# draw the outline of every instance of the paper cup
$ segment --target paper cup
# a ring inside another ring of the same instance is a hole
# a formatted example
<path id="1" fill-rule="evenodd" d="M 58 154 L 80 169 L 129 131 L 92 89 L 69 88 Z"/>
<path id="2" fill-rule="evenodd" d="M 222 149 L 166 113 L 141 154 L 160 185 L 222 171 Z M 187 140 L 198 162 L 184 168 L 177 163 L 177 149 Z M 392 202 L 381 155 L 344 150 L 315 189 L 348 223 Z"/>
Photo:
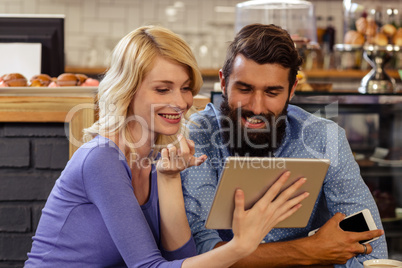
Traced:
<path id="1" fill-rule="evenodd" d="M 400 261 L 388 259 L 371 259 L 373 260 L 368 260 L 363 263 L 364 267 L 365 268 L 389 268 L 402 267 L 402 262 Z"/>

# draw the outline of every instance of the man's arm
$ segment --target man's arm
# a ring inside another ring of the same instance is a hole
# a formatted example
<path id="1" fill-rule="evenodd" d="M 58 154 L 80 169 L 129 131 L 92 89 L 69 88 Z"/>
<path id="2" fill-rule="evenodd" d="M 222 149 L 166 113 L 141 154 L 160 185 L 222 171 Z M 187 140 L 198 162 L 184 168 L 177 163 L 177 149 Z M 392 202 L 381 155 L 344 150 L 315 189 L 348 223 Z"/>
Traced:
<path id="1" fill-rule="evenodd" d="M 382 235 L 385 232 L 378 230 L 359 233 L 346 232 L 340 229 L 339 223 L 345 216 L 338 212 L 334 217 L 329 220 L 315 235 L 291 241 L 281 242 L 262 243 L 254 253 L 238 262 L 233 267 L 237 268 L 244 267 L 266 267 L 267 263 L 271 267 L 298 267 L 302 266 L 325 267 L 333 267 L 333 264 L 344 264 L 350 259 L 364 252 L 364 247 L 358 241 L 369 239 Z M 367 254 L 371 253 L 372 247 L 367 244 Z M 219 242 L 216 247 L 224 244 L 226 242 Z"/>

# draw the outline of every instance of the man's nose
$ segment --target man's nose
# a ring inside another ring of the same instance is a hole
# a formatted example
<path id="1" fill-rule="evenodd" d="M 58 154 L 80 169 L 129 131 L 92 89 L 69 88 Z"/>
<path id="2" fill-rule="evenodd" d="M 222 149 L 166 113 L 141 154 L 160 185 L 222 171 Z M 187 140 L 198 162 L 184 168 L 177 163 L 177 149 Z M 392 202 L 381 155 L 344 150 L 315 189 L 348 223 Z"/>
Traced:
<path id="1" fill-rule="evenodd" d="M 262 94 L 259 92 L 255 92 L 251 98 L 250 97 L 250 101 L 248 104 L 248 109 L 254 113 L 256 115 L 262 114 L 265 113 L 265 110 L 263 98 Z"/>

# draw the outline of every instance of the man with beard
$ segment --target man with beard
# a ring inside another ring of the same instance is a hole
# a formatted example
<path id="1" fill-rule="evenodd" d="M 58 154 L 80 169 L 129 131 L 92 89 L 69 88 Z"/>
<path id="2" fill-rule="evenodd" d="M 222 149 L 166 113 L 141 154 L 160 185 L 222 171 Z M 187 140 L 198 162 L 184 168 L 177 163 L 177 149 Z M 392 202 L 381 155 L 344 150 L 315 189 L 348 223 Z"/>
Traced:
<path id="1" fill-rule="evenodd" d="M 250 256 L 235 264 L 235 267 L 299 267 L 309 265 L 335 267 L 363 267 L 363 261 L 374 258 L 387 258 L 387 248 L 383 231 L 378 230 L 359 233 L 342 231 L 338 223 L 346 216 L 366 208 L 370 210 L 378 228 L 383 229 L 376 204 L 360 175 L 359 167 L 353 157 L 343 129 L 339 128 L 334 122 L 316 117 L 293 105 L 288 104 L 294 93 L 297 83 L 296 75 L 302 62 L 292 40 L 287 32 L 279 27 L 272 25 L 253 24 L 244 27 L 229 46 L 223 68 L 219 73 L 223 95 L 223 102 L 218 112 L 211 103 L 202 111 L 193 115 L 189 126 L 191 139 L 196 143 L 196 153 L 209 156 L 205 163 L 182 172 L 183 189 L 187 215 L 199 253 L 205 252 L 221 245 L 232 238 L 232 230 L 209 230 L 204 227 L 214 196 L 225 158 L 229 156 L 257 156 L 307 158 L 329 158 L 331 163 L 308 224 L 305 228 L 290 228 L 274 229 L 268 233 L 256 251 Z M 365 246 L 358 241 L 375 238 L 380 238 Z M 308 232 L 320 227 L 319 231 L 308 238 Z"/>

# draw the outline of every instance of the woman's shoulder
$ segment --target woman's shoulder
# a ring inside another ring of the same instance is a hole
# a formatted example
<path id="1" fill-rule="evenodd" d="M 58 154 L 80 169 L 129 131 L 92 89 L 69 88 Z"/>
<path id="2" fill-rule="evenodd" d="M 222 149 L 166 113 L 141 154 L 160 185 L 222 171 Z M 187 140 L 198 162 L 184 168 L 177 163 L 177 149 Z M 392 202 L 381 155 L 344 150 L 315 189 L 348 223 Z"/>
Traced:
<path id="1" fill-rule="evenodd" d="M 126 160 L 124 155 L 115 143 L 109 139 L 102 136 L 98 135 L 90 141 L 82 145 L 72 156 L 71 161 L 79 161 L 83 163 L 86 162 L 93 162 L 101 164 L 109 165 L 110 163 L 123 162 Z"/>

